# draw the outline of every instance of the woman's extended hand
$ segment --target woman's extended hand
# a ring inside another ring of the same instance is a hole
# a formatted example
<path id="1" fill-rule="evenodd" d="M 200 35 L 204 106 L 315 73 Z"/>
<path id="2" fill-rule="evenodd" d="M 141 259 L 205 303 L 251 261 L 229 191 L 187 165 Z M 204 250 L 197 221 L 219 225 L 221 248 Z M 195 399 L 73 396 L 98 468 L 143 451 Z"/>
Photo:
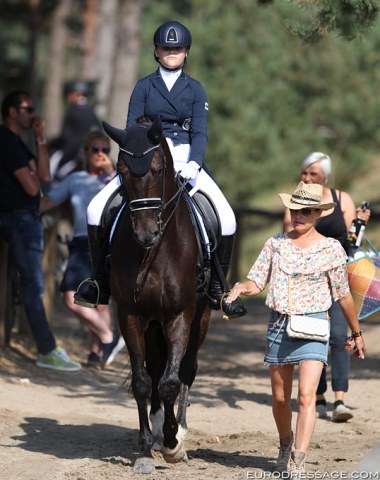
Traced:
<path id="1" fill-rule="evenodd" d="M 239 282 L 235 284 L 228 295 L 226 299 L 226 303 L 230 303 L 237 299 L 240 295 L 247 295 L 252 296 L 257 294 L 261 291 L 255 282 L 251 280 L 245 280 L 247 281 L 241 283 Z"/>

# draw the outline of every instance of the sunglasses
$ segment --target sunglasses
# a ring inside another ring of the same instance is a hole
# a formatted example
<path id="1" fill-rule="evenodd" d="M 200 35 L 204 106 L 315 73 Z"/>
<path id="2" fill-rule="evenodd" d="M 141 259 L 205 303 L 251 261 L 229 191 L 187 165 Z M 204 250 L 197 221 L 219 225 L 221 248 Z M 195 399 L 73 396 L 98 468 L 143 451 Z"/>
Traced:
<path id="1" fill-rule="evenodd" d="M 30 114 L 34 113 L 35 110 L 33 106 L 19 106 L 18 109 L 19 110 L 23 109 L 27 111 L 26 112 Z"/>
<path id="2" fill-rule="evenodd" d="M 300 209 L 290 209 L 290 213 L 296 214 L 297 212 L 302 214 L 302 215 L 306 217 L 310 216 L 313 212 L 313 209 L 309 208 L 304 208 Z"/>
<path id="3" fill-rule="evenodd" d="M 101 151 L 105 154 L 109 154 L 111 149 L 109 148 L 111 147 L 103 147 L 101 148 L 95 145 L 93 146 L 91 146 L 90 149 L 91 153 L 96 154 L 100 152 Z"/>

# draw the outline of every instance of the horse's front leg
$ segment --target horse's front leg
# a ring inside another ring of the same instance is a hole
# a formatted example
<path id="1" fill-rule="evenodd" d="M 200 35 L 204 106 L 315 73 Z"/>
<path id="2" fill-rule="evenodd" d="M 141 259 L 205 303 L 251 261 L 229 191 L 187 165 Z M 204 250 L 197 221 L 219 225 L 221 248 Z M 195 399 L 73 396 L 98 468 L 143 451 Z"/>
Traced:
<path id="1" fill-rule="evenodd" d="M 183 460 L 187 460 L 186 450 L 184 444 L 183 432 L 179 430 L 178 424 L 174 410 L 175 403 L 180 391 L 181 386 L 181 382 L 179 378 L 179 371 L 181 362 L 186 350 L 190 329 L 190 321 L 185 321 L 185 317 L 181 316 L 168 327 L 166 331 L 168 350 L 168 359 L 165 371 L 159 383 L 159 393 L 164 405 L 164 410 L 165 414 L 163 428 L 164 439 L 163 441 L 162 454 L 165 460 L 170 463 L 174 463 Z"/>
<path id="2" fill-rule="evenodd" d="M 136 461 L 133 468 L 136 473 L 147 474 L 152 473 L 155 468 L 152 453 L 153 437 L 150 429 L 148 415 L 148 406 L 152 388 L 152 384 L 151 379 L 145 367 L 145 357 L 144 334 L 139 323 L 139 319 L 133 316 L 128 316 L 127 328 L 122 330 L 127 346 L 130 358 L 132 374 L 132 383 L 131 381 L 132 391 L 138 408 L 139 424 L 139 436 L 140 456 Z"/>

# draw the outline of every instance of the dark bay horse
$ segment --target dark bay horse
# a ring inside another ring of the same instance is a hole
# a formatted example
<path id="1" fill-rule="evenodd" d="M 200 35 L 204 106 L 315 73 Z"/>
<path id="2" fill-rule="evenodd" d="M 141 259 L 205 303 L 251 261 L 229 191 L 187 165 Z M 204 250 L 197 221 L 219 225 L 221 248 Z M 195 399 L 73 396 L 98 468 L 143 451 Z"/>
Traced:
<path id="1" fill-rule="evenodd" d="M 141 123 L 122 131 L 104 122 L 105 131 L 119 146 L 118 168 L 125 200 L 111 243 L 111 291 L 117 305 L 119 326 L 128 348 L 132 372 L 132 390 L 137 404 L 140 428 L 139 435 L 140 455 L 134 465 L 134 471 L 141 473 L 151 473 L 154 469 L 152 447 L 159 448 L 166 462 L 177 462 L 187 459 L 184 441 L 187 430 L 186 417 L 189 390 L 195 378 L 197 370 L 197 353 L 207 333 L 211 311 L 206 296 L 196 294 L 198 246 L 187 203 L 183 197 L 183 184 L 176 182 L 172 156 L 162 132 L 161 122 L 158 117 L 152 124 Z M 178 408 L 175 414 L 175 404 L 178 400 Z M 148 410 L 151 404 L 149 423 Z"/>

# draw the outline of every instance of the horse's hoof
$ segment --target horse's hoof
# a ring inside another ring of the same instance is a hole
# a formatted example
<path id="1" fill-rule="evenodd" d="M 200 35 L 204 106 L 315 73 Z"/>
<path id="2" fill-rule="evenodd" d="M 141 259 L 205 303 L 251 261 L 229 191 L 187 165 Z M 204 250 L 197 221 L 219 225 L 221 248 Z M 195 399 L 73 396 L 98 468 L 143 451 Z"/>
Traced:
<path id="1" fill-rule="evenodd" d="M 161 452 L 164 459 L 167 463 L 177 463 L 183 461 L 188 463 L 188 459 L 185 447 L 185 443 L 183 442 L 179 442 L 177 446 L 173 449 L 170 449 L 163 446 Z"/>
<path id="2" fill-rule="evenodd" d="M 141 457 L 137 458 L 133 467 L 133 471 L 136 473 L 141 474 L 150 474 L 154 472 L 155 468 L 154 461 L 152 458 L 148 457 Z"/>

